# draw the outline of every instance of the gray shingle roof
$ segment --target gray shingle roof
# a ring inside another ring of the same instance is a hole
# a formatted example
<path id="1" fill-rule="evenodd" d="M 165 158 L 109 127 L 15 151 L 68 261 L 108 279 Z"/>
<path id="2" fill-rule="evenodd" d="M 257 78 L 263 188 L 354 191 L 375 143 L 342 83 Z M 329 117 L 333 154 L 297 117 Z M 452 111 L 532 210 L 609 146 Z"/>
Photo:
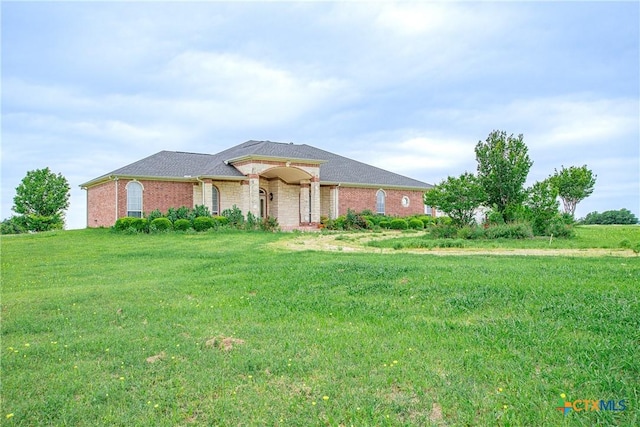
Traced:
<path id="1" fill-rule="evenodd" d="M 250 156 L 313 160 L 322 161 L 320 168 L 320 183 L 334 183 L 404 187 L 428 188 L 432 185 L 360 162 L 304 144 L 283 143 L 251 140 L 213 155 L 170 151 L 162 151 L 94 179 L 82 185 L 84 187 L 101 181 L 110 176 L 173 178 L 198 177 L 206 177 L 222 179 L 239 179 L 244 175 L 224 161 Z"/>

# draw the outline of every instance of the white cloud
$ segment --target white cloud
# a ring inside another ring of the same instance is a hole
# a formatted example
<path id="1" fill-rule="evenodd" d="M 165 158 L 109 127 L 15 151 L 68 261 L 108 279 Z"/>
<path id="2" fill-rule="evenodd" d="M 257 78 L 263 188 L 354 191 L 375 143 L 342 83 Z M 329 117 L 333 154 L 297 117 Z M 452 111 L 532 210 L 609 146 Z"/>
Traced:
<path id="1" fill-rule="evenodd" d="M 376 144 L 376 151 L 383 154 L 371 159 L 372 164 L 388 169 L 405 173 L 414 173 L 421 170 L 452 171 L 451 173 L 458 169 L 473 156 L 473 143 L 448 137 L 419 136 L 397 141 L 390 141 Z"/>
<path id="2" fill-rule="evenodd" d="M 238 126 L 271 125 L 294 120 L 311 111 L 331 99 L 340 98 L 347 89 L 345 82 L 334 78 L 311 78 L 288 69 L 234 54 L 196 51 L 188 51 L 179 55 L 168 64 L 160 79 L 165 82 L 175 84 L 178 89 L 187 95 L 179 100 L 175 109 L 175 114 L 193 114 L 199 117 L 207 116 L 207 120 L 222 126 L 234 125 Z"/>
<path id="3" fill-rule="evenodd" d="M 454 8 L 444 3 L 391 3 L 383 6 L 376 19 L 375 23 L 384 29 L 387 29 L 397 34 L 405 36 L 413 36 L 423 34 L 427 32 L 434 33 L 444 31 L 450 24 L 453 17 Z"/>
<path id="4" fill-rule="evenodd" d="M 540 115 L 549 124 L 549 129 L 540 136 L 540 143 L 550 147 L 559 147 L 593 145 L 615 146 L 621 138 L 637 131 L 638 111 L 638 100 L 624 99 L 565 100 L 561 99 L 549 99 L 542 102 L 531 102 L 535 113 Z"/>

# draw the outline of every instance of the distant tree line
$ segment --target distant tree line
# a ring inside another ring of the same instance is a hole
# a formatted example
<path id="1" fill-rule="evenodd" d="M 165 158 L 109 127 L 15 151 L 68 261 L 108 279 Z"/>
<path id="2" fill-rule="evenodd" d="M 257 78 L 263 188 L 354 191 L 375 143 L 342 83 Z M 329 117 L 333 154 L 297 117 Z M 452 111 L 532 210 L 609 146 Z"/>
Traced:
<path id="1" fill-rule="evenodd" d="M 579 222 L 583 224 L 612 224 L 629 225 L 636 224 L 639 222 L 637 217 L 633 213 L 624 208 L 619 210 L 611 210 L 600 213 L 595 211 L 588 214 Z"/>

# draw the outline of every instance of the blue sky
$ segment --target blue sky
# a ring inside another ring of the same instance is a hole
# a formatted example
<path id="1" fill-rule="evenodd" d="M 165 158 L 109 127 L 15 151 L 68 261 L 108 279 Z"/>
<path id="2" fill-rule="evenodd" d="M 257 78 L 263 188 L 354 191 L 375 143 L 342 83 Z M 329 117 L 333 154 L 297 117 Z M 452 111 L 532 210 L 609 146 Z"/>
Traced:
<path id="1" fill-rule="evenodd" d="M 72 187 L 67 228 L 83 228 L 86 224 L 86 195 L 79 184 L 161 150 L 214 153 L 250 139 L 305 143 L 434 184 L 449 176 L 476 169 L 474 146 L 494 129 L 523 135 L 533 162 L 528 184 L 546 178 L 556 167 L 587 164 L 598 176 L 594 194 L 577 206 L 578 218 L 591 211 L 627 208 L 640 217 L 639 2 L 437 2 L 411 3 L 351 2 L 243 3 L 209 2 L 6 2 L 2 2 L 2 218 L 10 217 L 15 189 L 28 170 L 47 167 L 66 176 Z"/>

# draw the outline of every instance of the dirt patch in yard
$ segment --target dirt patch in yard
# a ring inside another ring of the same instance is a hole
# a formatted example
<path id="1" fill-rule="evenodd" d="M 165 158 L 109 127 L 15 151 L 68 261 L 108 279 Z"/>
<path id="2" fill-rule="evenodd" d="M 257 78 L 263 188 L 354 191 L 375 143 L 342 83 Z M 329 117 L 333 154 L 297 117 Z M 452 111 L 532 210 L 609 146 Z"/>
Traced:
<path id="1" fill-rule="evenodd" d="M 374 234 L 315 234 L 303 234 L 291 239 L 284 239 L 271 244 L 272 247 L 296 251 L 310 250 L 335 252 L 388 253 L 407 253 L 444 256 L 460 256 L 483 255 L 510 256 L 559 256 L 582 257 L 602 257 L 606 256 L 627 257 L 637 256 L 629 249 L 603 249 L 599 248 L 575 249 L 540 249 L 490 248 L 427 248 L 421 249 L 409 248 L 397 250 L 390 248 L 378 248 L 365 245 L 372 240 L 380 240 L 394 237 L 380 237 Z"/>
<path id="2" fill-rule="evenodd" d="M 226 337 L 222 335 L 221 336 L 215 337 L 208 340 L 205 343 L 206 346 L 209 347 L 222 350 L 226 352 L 232 350 L 236 346 L 241 345 L 245 343 L 245 341 L 241 339 L 230 337 Z"/>

